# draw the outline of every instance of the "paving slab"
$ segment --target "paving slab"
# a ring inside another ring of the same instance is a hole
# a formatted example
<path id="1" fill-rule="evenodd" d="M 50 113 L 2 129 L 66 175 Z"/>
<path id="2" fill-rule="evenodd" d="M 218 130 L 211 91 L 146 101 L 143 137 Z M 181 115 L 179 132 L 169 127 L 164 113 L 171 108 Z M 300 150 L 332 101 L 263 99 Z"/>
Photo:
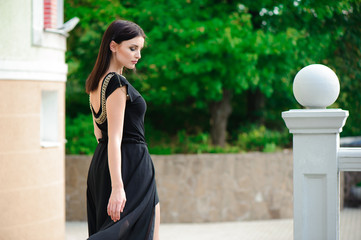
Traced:
<path id="1" fill-rule="evenodd" d="M 230 222 L 219 223 L 177 224 L 161 224 L 160 229 L 160 240 L 217 240 L 221 239 L 228 240 L 293 240 L 293 219 L 280 219 L 278 220 L 256 221 Z M 341 211 L 340 220 L 340 240 L 361 240 L 361 209 L 349 209 L 347 208 Z M 87 226 L 86 222 L 66 222 L 66 240 L 79 240 L 87 238 Z"/>

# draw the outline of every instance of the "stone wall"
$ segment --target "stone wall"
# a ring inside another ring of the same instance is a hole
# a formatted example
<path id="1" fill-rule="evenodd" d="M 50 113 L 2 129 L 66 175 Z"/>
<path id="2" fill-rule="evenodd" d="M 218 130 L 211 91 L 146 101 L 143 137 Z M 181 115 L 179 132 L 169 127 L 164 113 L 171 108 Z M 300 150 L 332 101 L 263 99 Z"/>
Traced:
<path id="1" fill-rule="evenodd" d="M 156 171 L 156 177 L 161 206 L 161 221 L 165 223 L 186 222 L 209 222 L 232 221 L 286 218 L 292 218 L 293 212 L 292 151 L 286 150 L 282 152 L 270 153 L 218 154 L 172 155 L 152 155 Z M 85 197 L 87 172 L 91 157 L 87 156 L 66 156 L 66 212 L 67 220 L 86 220 L 86 206 Z"/>
<path id="2" fill-rule="evenodd" d="M 72 221 L 86 221 L 86 185 L 88 169 L 91 161 L 91 157 L 82 155 L 67 155 L 66 158 L 66 219 Z"/>

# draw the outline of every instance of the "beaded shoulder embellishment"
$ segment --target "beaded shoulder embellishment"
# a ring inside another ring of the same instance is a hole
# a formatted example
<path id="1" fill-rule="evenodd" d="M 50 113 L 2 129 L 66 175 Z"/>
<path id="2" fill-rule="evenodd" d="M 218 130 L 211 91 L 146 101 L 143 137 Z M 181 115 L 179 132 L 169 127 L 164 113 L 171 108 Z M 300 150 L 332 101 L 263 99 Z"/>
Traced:
<path id="1" fill-rule="evenodd" d="M 94 115 L 95 122 L 99 124 L 103 124 L 106 120 L 107 116 L 106 107 L 106 95 L 105 97 L 107 87 L 111 78 L 114 76 L 114 73 L 111 73 L 107 75 L 107 76 L 104 80 L 101 91 L 101 113 L 99 117 L 95 117 Z M 90 104 L 90 108 L 92 109 L 91 102 Z M 90 101 L 90 96 L 89 98 L 89 103 Z"/>

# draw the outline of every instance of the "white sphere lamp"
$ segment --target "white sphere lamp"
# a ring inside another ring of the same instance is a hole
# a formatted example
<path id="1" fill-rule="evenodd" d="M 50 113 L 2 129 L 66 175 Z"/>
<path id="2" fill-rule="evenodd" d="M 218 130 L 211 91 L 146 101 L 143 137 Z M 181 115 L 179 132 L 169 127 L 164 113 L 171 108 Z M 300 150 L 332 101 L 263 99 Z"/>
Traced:
<path id="1" fill-rule="evenodd" d="M 340 86 L 338 78 L 335 72 L 328 67 L 324 65 L 320 64 L 312 64 L 301 69 L 296 75 L 294 79 L 293 88 L 294 95 L 297 101 L 303 106 L 307 108 L 314 109 L 324 109 L 334 103 L 338 97 L 340 90 Z"/>

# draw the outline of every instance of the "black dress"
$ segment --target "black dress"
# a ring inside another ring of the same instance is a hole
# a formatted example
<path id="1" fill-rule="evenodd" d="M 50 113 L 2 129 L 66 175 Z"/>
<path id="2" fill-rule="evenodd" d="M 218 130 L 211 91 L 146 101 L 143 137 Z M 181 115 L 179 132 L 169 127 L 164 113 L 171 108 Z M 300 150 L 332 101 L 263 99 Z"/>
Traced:
<path id="1" fill-rule="evenodd" d="M 91 110 L 95 118 L 96 123 L 102 132 L 102 138 L 100 139 L 94 154 L 89 168 L 87 184 L 87 210 L 89 237 L 90 240 L 153 240 L 155 213 L 155 206 L 159 202 L 156 188 L 154 167 L 145 142 L 144 131 L 144 117 L 146 110 L 146 104 L 144 100 L 137 90 L 121 75 L 112 72 L 107 74 L 102 84 L 101 95 L 101 107 L 97 114 L 91 106 Z M 106 100 L 115 90 L 122 86 L 126 86 L 128 97 L 125 110 L 123 136 L 121 147 L 121 170 L 123 182 L 127 200 L 119 221 L 113 222 L 107 213 L 107 207 L 111 191 L 111 182 L 108 164 L 108 142 L 106 110 L 105 105 Z"/>

